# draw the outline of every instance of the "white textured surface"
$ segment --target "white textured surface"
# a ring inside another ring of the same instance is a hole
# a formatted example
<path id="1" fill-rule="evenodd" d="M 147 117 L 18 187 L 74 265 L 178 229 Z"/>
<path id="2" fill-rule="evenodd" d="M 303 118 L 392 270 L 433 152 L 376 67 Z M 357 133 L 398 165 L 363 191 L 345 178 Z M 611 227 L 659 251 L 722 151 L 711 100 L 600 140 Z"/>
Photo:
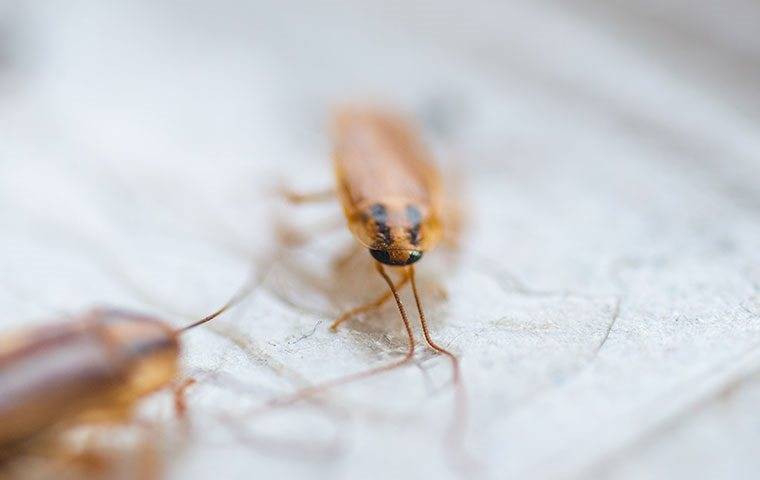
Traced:
<path id="1" fill-rule="evenodd" d="M 755 478 L 760 474 L 760 95 L 760 6 L 740 0 L 701 6 L 691 2 L 576 2 L 549 5 L 538 2 L 434 2 L 435 8 L 392 2 L 314 5 L 310 2 L 222 2 L 155 6 L 153 2 L 73 2 L 60 10 L 0 3 L 0 300 L 3 328 L 38 321 L 99 302 L 142 309 L 179 324 L 222 303 L 243 282 L 252 257 L 260 267 L 274 257 L 273 217 L 305 230 L 337 215 L 336 207 L 281 208 L 266 193 L 278 177 L 301 188 L 320 187 L 330 181 L 323 118 L 332 102 L 373 94 L 421 115 L 446 169 L 461 175 L 468 220 L 458 257 L 439 251 L 420 262 L 423 290 L 436 337 L 461 355 L 471 405 L 467 447 L 483 465 L 480 475 L 496 478 Z M 351 277 L 330 279 L 329 260 L 350 245 L 348 234 L 337 230 L 275 262 L 261 289 L 211 328 L 187 336 L 186 370 L 215 369 L 247 386 L 232 393 L 210 381 L 190 391 L 192 430 L 189 445 L 166 461 L 171 478 L 272 478 L 284 474 L 306 478 L 456 478 L 442 443 L 452 402 L 447 360 L 421 351 L 415 366 L 332 392 L 324 403 L 286 408 L 265 416 L 244 415 L 246 408 L 303 386 L 393 360 L 404 350 L 403 333 L 391 308 L 330 335 L 325 326 L 340 311 L 383 287 L 358 256 Z M 259 440 L 244 445 L 234 434 L 244 428 Z M 234 430 L 216 420 L 221 411 L 237 420 Z M 448 301 L 435 293 L 440 283 L 448 293 Z"/>

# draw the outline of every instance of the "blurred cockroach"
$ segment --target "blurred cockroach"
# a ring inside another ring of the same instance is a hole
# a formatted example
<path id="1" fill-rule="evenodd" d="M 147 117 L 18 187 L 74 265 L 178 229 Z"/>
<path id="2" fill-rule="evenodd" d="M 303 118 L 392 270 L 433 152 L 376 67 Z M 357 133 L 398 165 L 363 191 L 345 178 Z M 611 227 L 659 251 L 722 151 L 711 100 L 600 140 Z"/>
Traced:
<path id="1" fill-rule="evenodd" d="M 303 390 L 290 397 L 272 402 L 278 404 L 291 403 L 301 398 L 338 385 L 396 368 L 410 361 L 414 356 L 415 340 L 407 313 L 399 297 L 400 288 L 410 282 L 425 341 L 434 350 L 449 357 L 453 370 L 453 380 L 457 393 L 457 416 L 452 433 L 456 436 L 461 433 L 466 411 L 464 390 L 461 383 L 459 362 L 457 357 L 432 339 L 422 306 L 416 282 L 414 265 L 441 240 L 443 232 L 441 178 L 419 136 L 413 127 L 399 115 L 373 108 L 345 108 L 336 113 L 333 123 L 333 160 L 337 188 L 331 191 L 302 195 L 286 192 L 286 197 L 295 204 L 323 200 L 336 193 L 341 204 L 348 227 L 359 244 L 368 249 L 378 273 L 387 284 L 389 291 L 372 301 L 343 313 L 330 325 L 333 332 L 342 323 L 359 314 L 378 308 L 391 298 L 395 299 L 408 339 L 408 348 L 404 357 L 397 362 Z M 400 276 L 395 284 L 386 271 L 386 267 L 401 269 Z"/>
<path id="2" fill-rule="evenodd" d="M 54 438 L 55 434 L 65 431 L 69 427 L 103 421 L 125 421 L 138 402 L 151 393 L 170 385 L 177 378 L 180 347 L 179 336 L 186 331 L 216 318 L 236 302 L 237 297 L 212 314 L 180 329 L 155 318 L 119 310 L 96 308 L 70 320 L 20 330 L 0 336 L 0 457 L 8 458 L 14 453 Z M 184 404 L 179 396 L 175 401 L 179 414 Z M 175 394 L 180 395 L 184 389 L 181 385 Z"/>

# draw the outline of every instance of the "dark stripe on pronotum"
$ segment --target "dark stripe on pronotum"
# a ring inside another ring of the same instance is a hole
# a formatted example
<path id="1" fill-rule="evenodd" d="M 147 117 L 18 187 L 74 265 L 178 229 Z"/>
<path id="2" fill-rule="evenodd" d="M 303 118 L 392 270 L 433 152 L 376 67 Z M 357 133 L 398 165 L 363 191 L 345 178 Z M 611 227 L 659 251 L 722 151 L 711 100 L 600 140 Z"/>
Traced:
<path id="1" fill-rule="evenodd" d="M 387 224 L 388 217 L 386 207 L 383 205 L 378 203 L 370 206 L 370 213 L 377 226 L 378 233 L 380 240 L 386 244 L 390 244 L 392 239 L 390 229 Z"/>
<path id="2" fill-rule="evenodd" d="M 375 203 L 369 207 L 370 213 L 372 217 L 378 224 L 383 223 L 384 225 L 387 221 L 387 210 L 385 206 L 379 203 Z"/>
<path id="3" fill-rule="evenodd" d="M 421 213 L 418 208 L 413 205 L 407 205 L 406 210 L 406 215 L 410 225 L 408 232 L 410 242 L 414 245 L 419 245 L 419 233 L 421 225 L 422 217 Z"/>

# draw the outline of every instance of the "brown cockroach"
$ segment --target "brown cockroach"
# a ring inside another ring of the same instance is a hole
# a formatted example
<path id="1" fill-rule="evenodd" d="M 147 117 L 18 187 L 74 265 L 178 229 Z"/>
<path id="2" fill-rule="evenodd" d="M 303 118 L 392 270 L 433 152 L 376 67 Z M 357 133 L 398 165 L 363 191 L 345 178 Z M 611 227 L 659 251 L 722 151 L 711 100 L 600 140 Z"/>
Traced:
<path id="1" fill-rule="evenodd" d="M 408 347 L 405 356 L 396 362 L 304 389 L 291 396 L 274 401 L 269 404 L 287 404 L 336 386 L 397 368 L 411 361 L 415 351 L 415 340 L 407 313 L 399 295 L 400 288 L 410 282 L 425 341 L 430 348 L 448 357 L 452 364 L 457 406 L 455 419 L 451 432 L 454 439 L 459 440 L 463 432 L 466 402 L 458 358 L 432 339 L 415 279 L 414 265 L 443 238 L 443 202 L 442 179 L 419 135 L 410 123 L 400 115 L 378 108 L 348 107 L 337 111 L 333 119 L 333 164 L 336 184 L 334 190 L 303 195 L 285 192 L 290 202 L 299 203 L 325 200 L 337 194 L 349 229 L 360 245 L 368 249 L 377 271 L 388 286 L 388 292 L 365 304 L 344 312 L 330 326 L 334 332 L 340 324 L 359 314 L 378 308 L 390 299 L 394 298 L 407 335 Z M 394 284 L 385 267 L 400 269 L 400 277 Z"/>
<path id="2" fill-rule="evenodd" d="M 186 331 L 214 319 L 228 309 L 238 299 L 234 299 L 214 313 L 180 329 L 153 317 L 117 309 L 95 308 L 68 320 L 18 330 L 0 336 L 0 453 L 9 454 L 23 449 L 38 440 L 48 439 L 72 426 L 96 422 L 125 420 L 140 400 L 154 392 L 168 386 L 177 379 L 180 348 L 179 336 Z M 175 403 L 180 414 L 184 404 L 179 397 Z"/>

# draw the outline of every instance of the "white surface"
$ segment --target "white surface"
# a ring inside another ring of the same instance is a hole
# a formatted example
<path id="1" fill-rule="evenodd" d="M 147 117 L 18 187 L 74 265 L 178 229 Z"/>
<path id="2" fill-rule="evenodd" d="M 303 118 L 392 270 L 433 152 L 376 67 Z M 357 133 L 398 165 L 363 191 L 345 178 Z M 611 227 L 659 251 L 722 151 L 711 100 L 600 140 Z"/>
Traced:
<path id="1" fill-rule="evenodd" d="M 260 269 L 274 258 L 274 219 L 306 230 L 339 214 L 335 206 L 283 209 L 266 191 L 280 179 L 301 188 L 322 187 L 330 181 L 324 117 L 333 102 L 375 95 L 421 116 L 448 175 L 461 175 L 468 220 L 458 258 L 439 250 L 420 262 L 423 292 L 436 338 L 461 355 L 470 401 L 467 447 L 483 468 L 463 475 L 502 478 L 754 478 L 760 474 L 759 362 L 760 358 L 760 42 L 757 3 L 733 0 L 714 6 L 643 1 L 614 3 L 458 2 L 389 2 L 316 5 L 306 2 L 123 3 L 78 2 L 56 9 L 10 2 L 0 12 L 0 186 L 0 299 L 4 328 L 41 321 L 100 302 L 141 309 L 180 324 L 221 304 L 244 280 L 252 258 Z M 442 441 L 452 412 L 447 360 L 420 350 L 416 366 L 331 392 L 322 402 L 252 417 L 246 409 L 306 385 L 391 361 L 404 350 L 403 332 L 392 308 L 352 323 L 335 335 L 325 328 L 338 312 L 383 289 L 359 255 L 349 278 L 330 279 L 328 262 L 351 244 L 348 234 L 337 230 L 275 261 L 261 289 L 209 329 L 191 333 L 184 356 L 186 371 L 218 370 L 246 385 L 247 394 L 205 382 L 190 392 L 193 428 L 188 446 L 166 459 L 169 478 L 385 478 L 458 477 Z M 259 440 L 245 445 L 233 433 L 243 428 Z M 236 419 L 236 430 L 214 420 L 222 412 Z"/>

